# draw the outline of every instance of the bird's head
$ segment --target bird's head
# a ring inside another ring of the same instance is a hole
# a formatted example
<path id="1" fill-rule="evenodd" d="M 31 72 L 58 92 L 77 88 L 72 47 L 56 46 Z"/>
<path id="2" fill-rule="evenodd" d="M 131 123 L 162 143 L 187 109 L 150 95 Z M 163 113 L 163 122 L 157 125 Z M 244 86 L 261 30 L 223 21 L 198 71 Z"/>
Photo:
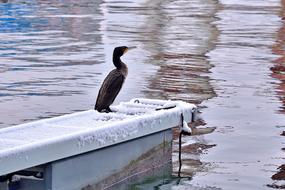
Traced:
<path id="1" fill-rule="evenodd" d="M 129 50 L 135 48 L 135 47 L 120 46 L 118 48 L 117 46 L 114 50 L 113 55 L 117 57 L 121 57 L 123 55 Z"/>

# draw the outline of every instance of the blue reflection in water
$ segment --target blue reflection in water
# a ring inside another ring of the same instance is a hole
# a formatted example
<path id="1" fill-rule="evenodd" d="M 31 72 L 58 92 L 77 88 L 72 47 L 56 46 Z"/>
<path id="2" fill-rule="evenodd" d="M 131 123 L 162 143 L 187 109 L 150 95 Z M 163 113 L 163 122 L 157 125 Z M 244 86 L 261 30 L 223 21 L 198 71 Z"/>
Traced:
<path id="1" fill-rule="evenodd" d="M 35 2 L 29 2 L 29 4 L 22 3 L 16 4 L 12 3 L 0 4 L 0 31 L 1 33 L 14 32 L 22 32 L 37 31 L 38 29 L 39 28 L 33 26 L 39 25 L 43 25 L 48 24 L 48 20 L 41 18 L 30 18 L 28 17 L 34 15 L 37 10 Z"/>

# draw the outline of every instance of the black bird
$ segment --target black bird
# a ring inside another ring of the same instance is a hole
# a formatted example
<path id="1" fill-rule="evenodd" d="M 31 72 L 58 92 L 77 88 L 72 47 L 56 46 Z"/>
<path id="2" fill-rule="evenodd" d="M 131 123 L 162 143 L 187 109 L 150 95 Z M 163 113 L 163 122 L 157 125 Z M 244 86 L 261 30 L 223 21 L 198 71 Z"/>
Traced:
<path id="1" fill-rule="evenodd" d="M 104 111 L 107 112 L 111 112 L 111 110 L 109 106 L 113 103 L 116 97 L 121 89 L 124 82 L 127 76 L 128 72 L 128 68 L 126 64 L 121 61 L 120 57 L 124 54 L 130 49 L 135 48 L 133 47 L 119 46 L 121 47 L 116 47 L 113 52 L 113 63 L 117 69 L 113 69 L 107 76 L 103 82 L 98 95 L 95 106 L 95 110 L 99 111 L 100 112 Z"/>

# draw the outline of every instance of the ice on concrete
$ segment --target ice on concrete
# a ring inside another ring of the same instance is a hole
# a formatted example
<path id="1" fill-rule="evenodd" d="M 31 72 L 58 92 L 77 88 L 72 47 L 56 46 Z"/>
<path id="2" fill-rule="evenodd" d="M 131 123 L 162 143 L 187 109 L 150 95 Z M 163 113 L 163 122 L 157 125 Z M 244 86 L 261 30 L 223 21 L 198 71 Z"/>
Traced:
<path id="1" fill-rule="evenodd" d="M 67 157 L 79 154 L 126 141 L 170 128 L 179 125 L 181 112 L 187 122 L 191 121 L 192 113 L 196 106 L 180 101 L 151 100 L 149 99 L 134 99 L 128 102 L 123 102 L 116 106 L 110 108 L 115 112 L 107 113 L 100 113 L 95 110 L 90 110 L 69 114 L 54 118 L 46 119 L 6 128 L 0 130 L 0 175 L 2 175 L 15 171 L 42 164 Z M 158 111 L 155 109 L 169 106 L 176 106 L 170 109 L 162 109 Z"/>
<path id="2" fill-rule="evenodd" d="M 186 132 L 191 134 L 192 132 L 191 128 L 189 127 L 187 122 L 185 121 L 183 121 L 183 124 L 181 130 L 182 131 Z"/>

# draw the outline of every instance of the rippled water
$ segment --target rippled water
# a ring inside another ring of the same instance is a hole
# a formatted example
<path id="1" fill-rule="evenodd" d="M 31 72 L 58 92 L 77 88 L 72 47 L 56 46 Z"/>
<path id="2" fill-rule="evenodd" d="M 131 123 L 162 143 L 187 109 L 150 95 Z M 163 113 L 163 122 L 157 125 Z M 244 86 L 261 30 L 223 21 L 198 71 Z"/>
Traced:
<path id="1" fill-rule="evenodd" d="M 272 181 L 271 176 L 278 171 L 277 167 L 284 163 L 284 137 L 279 135 L 285 130 L 285 102 L 284 29 L 285 3 L 275 0 L 250 0 L 194 0 L 190 2 L 185 0 L 147 0 L 131 1 L 89 0 L 35 1 L 11 0 L 0 5 L 0 90 L 0 127 L 5 127 L 30 121 L 93 108 L 99 87 L 106 74 L 113 68 L 111 61 L 113 47 L 121 45 L 137 46 L 136 50 L 131 51 L 122 58 L 129 65 L 129 76 L 115 103 L 137 97 L 172 99 L 179 99 L 200 104 L 204 127 L 217 127 L 213 133 L 184 138 L 183 171 L 184 178 L 177 182 L 174 178 L 162 182 L 158 180 L 150 184 L 138 185 L 137 188 L 144 189 L 154 188 L 169 189 L 267 189 L 281 185 L 279 181 Z M 173 158 L 176 172 L 177 148 L 175 142 Z"/>

